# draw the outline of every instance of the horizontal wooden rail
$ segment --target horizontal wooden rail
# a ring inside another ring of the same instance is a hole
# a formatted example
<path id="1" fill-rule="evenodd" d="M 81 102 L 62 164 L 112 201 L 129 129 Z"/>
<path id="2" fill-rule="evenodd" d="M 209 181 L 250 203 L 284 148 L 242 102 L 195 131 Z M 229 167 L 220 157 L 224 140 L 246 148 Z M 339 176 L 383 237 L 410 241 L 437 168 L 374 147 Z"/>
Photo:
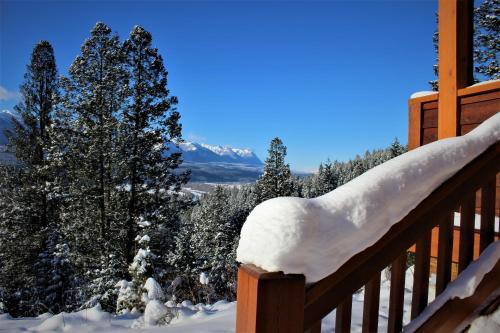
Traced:
<path id="1" fill-rule="evenodd" d="M 324 317 L 335 308 L 344 300 L 365 284 L 375 275 L 392 262 L 439 223 L 439 217 L 453 210 L 458 202 L 462 199 L 463 193 L 473 192 L 480 188 L 500 171 L 500 143 L 496 143 L 458 172 L 439 187 L 424 200 L 404 218 L 396 224 L 376 243 L 353 257 L 332 274 L 308 288 L 306 294 L 304 320 L 304 330 L 308 329 L 311 325 Z"/>

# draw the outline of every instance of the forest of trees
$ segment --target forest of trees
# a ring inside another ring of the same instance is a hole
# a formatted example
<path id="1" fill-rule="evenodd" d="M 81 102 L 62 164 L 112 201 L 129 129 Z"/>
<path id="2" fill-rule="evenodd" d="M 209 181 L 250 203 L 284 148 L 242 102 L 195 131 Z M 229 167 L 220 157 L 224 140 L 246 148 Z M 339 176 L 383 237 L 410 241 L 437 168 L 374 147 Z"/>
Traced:
<path id="1" fill-rule="evenodd" d="M 177 99 L 167 90 L 167 73 L 162 58 L 152 44 L 152 35 L 139 26 L 134 27 L 128 39 L 123 42 L 104 23 L 97 23 L 65 76 L 59 78 L 52 46 L 44 40 L 34 47 L 21 90 L 23 98 L 16 108 L 21 120 L 14 119 L 15 130 L 8 133 L 11 149 L 19 164 L 0 166 L 0 311 L 17 316 L 31 316 L 46 312 L 72 311 L 100 304 L 107 311 L 119 313 L 135 310 L 144 311 L 151 302 L 183 300 L 209 303 L 219 299 L 234 300 L 236 291 L 236 249 L 241 228 L 250 211 L 259 203 L 271 198 L 282 196 L 314 197 L 332 190 L 369 169 L 406 151 L 397 140 L 387 149 L 370 152 L 345 163 L 328 161 L 320 166 L 317 174 L 302 179 L 294 176 L 285 160 L 288 149 L 278 137 L 271 141 L 262 176 L 256 183 L 236 186 L 217 186 L 214 191 L 197 199 L 179 191 L 189 178 L 189 173 L 177 171 L 182 159 L 181 153 L 168 151 L 168 147 L 181 141 L 180 116 L 176 109 Z M 166 313 L 163 321 L 168 322 L 171 314 Z"/>
<path id="2" fill-rule="evenodd" d="M 97 23 L 81 47 L 81 51 L 69 68 L 67 76 L 59 77 L 53 49 L 49 42 L 41 41 L 34 47 L 21 88 L 22 101 L 15 108 L 22 120 L 13 119 L 16 129 L 7 134 L 19 165 L 2 167 L 0 171 L 0 271 L 0 302 L 12 315 L 29 315 L 44 312 L 70 311 L 100 301 L 108 310 L 114 310 L 117 294 L 115 286 L 120 279 L 138 280 L 132 267 L 140 241 L 147 234 L 152 240 L 147 246 L 154 253 L 167 253 L 172 249 L 182 207 L 192 204 L 179 195 L 180 187 L 188 181 L 190 174 L 175 172 L 181 161 L 181 154 L 168 151 L 168 143 L 181 141 L 180 116 L 176 108 L 177 100 L 167 89 L 167 74 L 162 57 L 152 45 L 152 35 L 137 25 L 123 43 L 104 23 Z M 140 294 L 142 285 L 136 283 L 136 292 Z"/>

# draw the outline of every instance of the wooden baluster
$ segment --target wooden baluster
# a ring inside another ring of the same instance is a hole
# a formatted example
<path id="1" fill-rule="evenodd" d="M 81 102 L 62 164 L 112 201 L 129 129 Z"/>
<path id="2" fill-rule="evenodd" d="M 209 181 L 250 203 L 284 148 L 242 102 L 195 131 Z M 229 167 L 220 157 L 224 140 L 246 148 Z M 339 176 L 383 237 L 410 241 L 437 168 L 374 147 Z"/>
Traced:
<path id="1" fill-rule="evenodd" d="M 416 250 L 414 278 L 411 313 L 411 319 L 416 318 L 423 310 L 427 306 L 428 298 L 429 277 L 430 269 L 430 254 L 432 231 L 430 229 L 416 244 Z"/>
<path id="2" fill-rule="evenodd" d="M 380 272 L 365 285 L 364 303 L 363 306 L 363 314 L 362 333 L 370 333 L 377 332 L 378 326 L 379 303 L 380 295 Z"/>
<path id="3" fill-rule="evenodd" d="M 285 275 L 282 273 L 272 273 L 266 272 L 252 265 L 242 265 L 238 269 L 236 332 L 243 332 L 248 333 L 252 332 L 267 333 L 277 332 L 298 333 L 302 333 L 304 325 L 305 279 L 304 275 Z"/>
<path id="4" fill-rule="evenodd" d="M 388 330 L 389 333 L 396 332 L 400 332 L 402 329 L 402 322 L 404 303 L 405 272 L 406 268 L 407 253 L 405 252 L 392 263 L 389 307 Z"/>
<path id="5" fill-rule="evenodd" d="M 480 253 L 483 252 L 486 247 L 494 241 L 494 234 L 495 212 L 495 205 L 496 183 L 496 178 L 494 178 L 484 186 L 481 191 L 481 216 L 480 239 Z"/>
<path id="6" fill-rule="evenodd" d="M 463 200 L 461 204 L 460 232 L 459 254 L 458 271 L 459 273 L 463 271 L 469 264 L 473 260 L 474 238 L 475 202 L 475 192 L 468 194 Z"/>
<path id="7" fill-rule="evenodd" d="M 338 333 L 350 332 L 351 324 L 352 301 L 352 295 L 351 295 L 343 301 L 336 309 L 336 317 L 335 332 Z"/>
<path id="8" fill-rule="evenodd" d="M 436 275 L 436 297 L 443 291 L 451 280 L 451 264 L 452 260 L 453 238 L 453 229 L 454 213 L 451 212 L 440 218 L 442 219 L 439 224 L 438 253 Z"/>

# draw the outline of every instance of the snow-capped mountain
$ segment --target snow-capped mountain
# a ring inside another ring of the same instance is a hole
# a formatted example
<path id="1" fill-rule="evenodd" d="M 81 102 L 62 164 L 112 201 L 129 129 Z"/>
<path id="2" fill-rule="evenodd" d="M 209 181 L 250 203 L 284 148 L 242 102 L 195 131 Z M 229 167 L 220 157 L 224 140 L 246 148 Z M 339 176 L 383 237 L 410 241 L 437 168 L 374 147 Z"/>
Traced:
<path id="1" fill-rule="evenodd" d="M 226 146 L 214 145 L 210 145 L 202 143 L 188 142 L 183 142 L 175 146 L 171 145 L 171 151 L 182 151 L 183 163 L 180 170 L 191 169 L 191 182 L 204 182 L 227 183 L 252 182 L 258 179 L 262 172 L 263 168 L 263 163 L 255 154 L 251 149 L 243 149 Z"/>
<path id="2" fill-rule="evenodd" d="M 187 163 L 210 163 L 215 162 L 222 163 L 239 164 L 257 166 L 261 166 L 263 163 L 255 154 L 252 150 L 248 149 L 233 148 L 228 146 L 210 145 L 202 143 L 187 142 L 183 142 L 178 145 L 183 155 L 183 160 Z M 174 152 L 177 148 L 173 147 Z"/>
<path id="3" fill-rule="evenodd" d="M 20 117 L 16 114 L 8 110 L 0 110 L 0 146 L 6 145 L 8 142 L 7 138 L 5 135 L 5 130 L 12 130 L 14 126 L 13 121 L 12 123 L 12 118 L 16 118 Z"/>

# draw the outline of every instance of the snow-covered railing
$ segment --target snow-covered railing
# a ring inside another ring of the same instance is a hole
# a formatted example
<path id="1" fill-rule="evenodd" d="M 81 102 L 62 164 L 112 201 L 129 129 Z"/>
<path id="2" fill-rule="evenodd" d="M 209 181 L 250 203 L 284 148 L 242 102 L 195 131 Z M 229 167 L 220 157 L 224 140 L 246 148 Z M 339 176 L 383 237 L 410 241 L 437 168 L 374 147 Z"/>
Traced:
<path id="1" fill-rule="evenodd" d="M 238 250 L 238 260 L 243 262 L 238 273 L 237 332 L 320 332 L 322 319 L 336 308 L 336 332 L 350 331 L 352 294 L 364 286 L 363 332 L 377 331 L 379 311 L 380 271 L 391 265 L 391 282 L 388 325 L 388 332 L 402 331 L 403 309 L 407 250 L 416 243 L 414 278 L 411 311 L 411 319 L 415 318 L 428 306 L 431 232 L 434 227 L 439 226 L 439 238 L 436 279 L 436 296 L 442 293 L 451 280 L 451 258 L 453 242 L 453 214 L 458 206 L 461 212 L 459 251 L 459 273 L 466 269 L 473 260 L 475 197 L 477 190 L 481 193 L 481 224 L 480 245 L 481 253 L 494 239 L 496 175 L 500 172 L 500 114 L 496 114 L 468 135 L 442 140 L 414 150 L 371 170 L 349 183 L 318 199 L 277 198 L 262 204 L 252 212 L 244 225 Z M 489 278 L 477 284 L 485 298 L 499 285 Z M 500 263 L 496 262 L 493 268 L 498 271 Z M 474 301 L 478 302 L 477 295 L 473 295 Z"/>

